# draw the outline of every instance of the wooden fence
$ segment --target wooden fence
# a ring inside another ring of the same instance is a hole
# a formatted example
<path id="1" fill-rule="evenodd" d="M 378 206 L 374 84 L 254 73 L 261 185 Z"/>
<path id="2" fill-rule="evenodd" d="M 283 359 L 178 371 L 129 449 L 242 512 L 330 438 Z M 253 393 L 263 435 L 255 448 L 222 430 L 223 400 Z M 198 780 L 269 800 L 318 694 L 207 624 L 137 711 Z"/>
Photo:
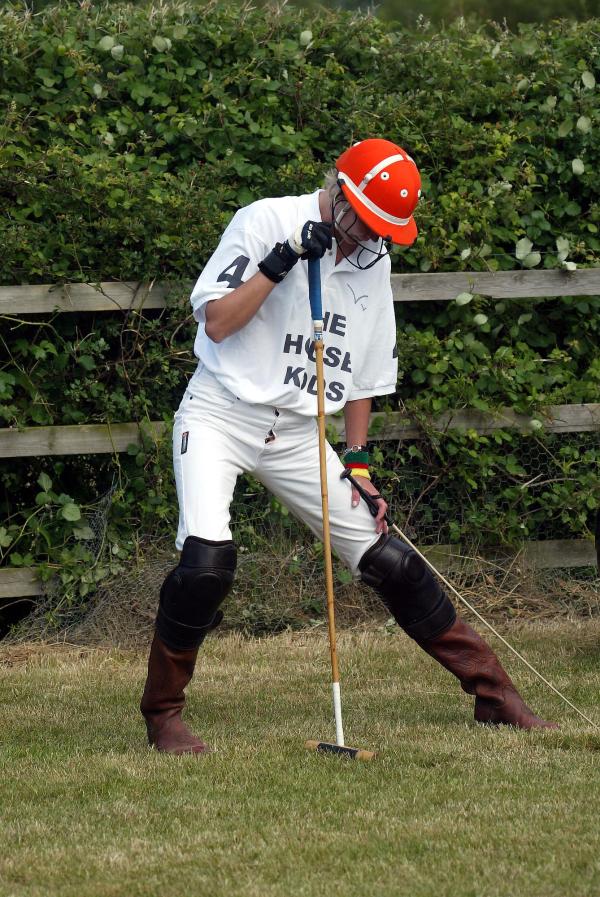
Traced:
<path id="1" fill-rule="evenodd" d="M 600 296 L 600 267 L 569 272 L 561 270 L 392 275 L 394 302 L 451 301 L 460 293 L 467 291 L 487 297 L 507 300 L 539 297 Z M 165 284 L 104 282 L 97 284 L 74 284 L 0 287 L 0 318 L 58 312 L 140 311 L 165 307 L 168 288 Z M 141 440 L 140 423 L 120 423 L 114 424 L 0 429 L 0 458 L 78 454 L 118 453 Z M 525 545 L 523 560 L 537 567 L 584 566 L 596 564 L 593 542 L 585 540 L 549 540 Z M 494 415 L 468 410 L 447 412 L 434 421 L 434 428 L 443 431 L 450 428 L 473 429 L 480 433 L 489 433 L 501 428 L 529 429 L 530 419 L 507 408 Z M 599 404 L 551 406 L 544 410 L 544 426 L 547 431 L 558 433 L 600 431 L 600 408 Z M 39 594 L 43 590 L 33 569 L 0 568 L 0 599 Z M 371 438 L 375 440 L 402 440 L 418 438 L 423 433 L 416 423 L 394 413 L 379 420 Z M 450 567 L 458 546 L 437 546 L 430 551 Z M 155 438 L 160 438 L 165 428 L 163 421 L 149 421 L 143 427 Z M 342 437 L 344 432 L 342 419 L 334 418 L 329 422 Z M 382 415 L 372 414 L 372 423 Z"/>

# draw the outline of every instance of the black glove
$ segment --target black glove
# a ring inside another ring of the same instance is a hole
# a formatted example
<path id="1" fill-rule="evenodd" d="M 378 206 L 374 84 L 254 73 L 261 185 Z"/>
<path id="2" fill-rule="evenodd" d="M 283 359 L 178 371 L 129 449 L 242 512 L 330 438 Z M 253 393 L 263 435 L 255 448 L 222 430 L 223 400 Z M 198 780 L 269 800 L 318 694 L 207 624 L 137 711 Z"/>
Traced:
<path id="1" fill-rule="evenodd" d="M 321 258 L 327 249 L 332 249 L 332 226 L 323 222 L 308 221 L 303 225 L 299 226 L 294 233 L 283 243 L 277 243 L 273 249 L 258 266 L 260 271 L 271 280 L 276 283 L 280 283 L 297 262 L 299 258 L 305 259 L 312 258 Z"/>
<path id="2" fill-rule="evenodd" d="M 303 259 L 321 259 L 327 250 L 332 248 L 332 225 L 328 223 L 311 221 L 307 221 L 303 226 L 297 228 L 292 238 L 287 238 L 292 248 Z"/>

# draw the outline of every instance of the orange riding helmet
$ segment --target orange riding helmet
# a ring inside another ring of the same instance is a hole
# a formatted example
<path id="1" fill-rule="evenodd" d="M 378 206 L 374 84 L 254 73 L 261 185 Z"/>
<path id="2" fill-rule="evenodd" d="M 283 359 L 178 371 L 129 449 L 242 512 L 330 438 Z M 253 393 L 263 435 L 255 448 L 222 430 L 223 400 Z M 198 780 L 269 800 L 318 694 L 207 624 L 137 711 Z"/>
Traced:
<path id="1" fill-rule="evenodd" d="M 396 244 L 411 245 L 417 236 L 417 227 L 412 216 L 421 194 L 421 178 L 415 162 L 402 148 L 385 139 L 366 139 L 347 149 L 337 160 L 338 182 L 347 200 L 360 218 L 368 227 L 385 240 Z"/>

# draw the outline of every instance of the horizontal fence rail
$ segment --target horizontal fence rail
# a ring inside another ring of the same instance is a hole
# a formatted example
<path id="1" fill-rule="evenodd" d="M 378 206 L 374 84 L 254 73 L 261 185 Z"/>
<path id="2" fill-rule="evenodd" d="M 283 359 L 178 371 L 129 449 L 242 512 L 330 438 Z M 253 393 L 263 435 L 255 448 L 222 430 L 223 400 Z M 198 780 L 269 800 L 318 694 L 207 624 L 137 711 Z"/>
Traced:
<path id="1" fill-rule="evenodd" d="M 526 270 L 495 272 L 476 272 L 409 274 L 392 275 L 392 288 L 395 301 L 451 301 L 462 292 L 469 292 L 491 298 L 502 299 L 575 296 L 600 296 L 600 268 L 587 268 L 571 272 L 564 270 Z"/>
<path id="2" fill-rule="evenodd" d="M 16 567 L 9 567 L 5 568 L 0 568 L 0 599 L 7 599 L 34 596 L 43 594 L 43 584 L 38 578 L 36 569 L 33 567 L 20 568 Z"/>
<path id="3" fill-rule="evenodd" d="M 462 292 L 467 291 L 491 298 L 508 299 L 573 296 L 600 296 L 600 268 L 585 268 L 571 272 L 564 270 L 525 270 L 494 272 L 474 272 L 411 274 L 393 274 L 391 278 L 394 301 L 400 302 L 429 301 L 451 301 Z M 169 286 L 163 283 L 123 282 L 103 282 L 95 284 L 29 285 L 0 287 L 0 314 L 6 315 L 51 313 L 55 311 L 70 312 L 158 309 L 165 307 Z M 180 283 L 176 286 L 190 292 L 193 285 L 192 281 Z"/>
<path id="4" fill-rule="evenodd" d="M 502 551 L 492 548 L 482 548 L 476 556 L 466 554 L 459 544 L 426 546 L 423 551 L 430 561 L 444 571 L 453 572 L 465 572 L 474 571 L 488 563 L 495 566 L 501 563 L 504 568 L 528 570 L 574 568 L 597 565 L 595 545 L 591 540 L 579 539 L 577 540 L 547 540 L 526 542 L 518 552 L 508 550 Z"/>
<path id="5" fill-rule="evenodd" d="M 131 444 L 139 445 L 142 441 L 142 430 L 151 437 L 159 438 L 167 426 L 161 421 L 153 421 L 141 425 L 137 423 L 98 424 L 73 425 L 50 427 L 34 427 L 21 430 L 8 428 L 0 429 L 0 458 L 8 458 L 65 455 L 88 454 L 113 454 L 126 451 Z"/>
<path id="6" fill-rule="evenodd" d="M 152 438 L 159 438 L 166 432 L 167 426 L 162 420 L 141 423 L 96 424 L 58 426 L 54 427 L 8 428 L 0 429 L 0 458 L 9 458 L 59 455 L 119 453 L 126 450 L 131 444 L 141 444 L 143 430 Z M 447 411 L 431 421 L 428 427 L 442 433 L 452 429 L 464 430 L 472 429 L 483 435 L 502 429 L 518 429 L 530 433 L 532 417 L 517 413 L 506 407 L 494 414 L 471 410 Z M 548 406 L 539 415 L 545 431 L 555 433 L 600 431 L 600 403 L 575 405 Z M 416 422 L 408 420 L 400 411 L 385 415 L 374 411 L 370 417 L 370 441 L 408 440 L 422 438 L 425 430 Z M 344 419 L 330 416 L 326 423 L 341 439 L 345 435 Z"/>
<path id="7" fill-rule="evenodd" d="M 82 312 L 153 309 L 164 308 L 167 289 L 163 284 L 136 282 L 104 282 L 96 284 L 30 285 L 0 287 L 0 314 L 6 315 L 51 313 L 56 311 L 65 312 Z"/>

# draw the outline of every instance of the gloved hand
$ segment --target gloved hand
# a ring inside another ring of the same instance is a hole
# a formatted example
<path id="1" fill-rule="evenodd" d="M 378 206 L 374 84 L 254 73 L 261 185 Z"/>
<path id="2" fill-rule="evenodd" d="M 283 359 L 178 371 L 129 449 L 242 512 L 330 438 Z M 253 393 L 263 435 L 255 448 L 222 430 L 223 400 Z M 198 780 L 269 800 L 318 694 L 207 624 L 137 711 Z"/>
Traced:
<path id="1" fill-rule="evenodd" d="M 328 223 L 312 221 L 308 221 L 303 225 L 299 226 L 291 237 L 288 238 L 288 242 L 293 251 L 303 259 L 313 259 L 320 258 L 324 255 L 325 251 L 332 248 L 332 225 Z"/>
<path id="2" fill-rule="evenodd" d="M 321 258 L 327 249 L 332 249 L 332 226 L 323 222 L 308 221 L 302 225 L 283 243 L 277 243 L 273 249 L 258 266 L 262 273 L 275 283 L 280 283 L 297 262 L 299 258 L 305 259 L 312 258 Z"/>

